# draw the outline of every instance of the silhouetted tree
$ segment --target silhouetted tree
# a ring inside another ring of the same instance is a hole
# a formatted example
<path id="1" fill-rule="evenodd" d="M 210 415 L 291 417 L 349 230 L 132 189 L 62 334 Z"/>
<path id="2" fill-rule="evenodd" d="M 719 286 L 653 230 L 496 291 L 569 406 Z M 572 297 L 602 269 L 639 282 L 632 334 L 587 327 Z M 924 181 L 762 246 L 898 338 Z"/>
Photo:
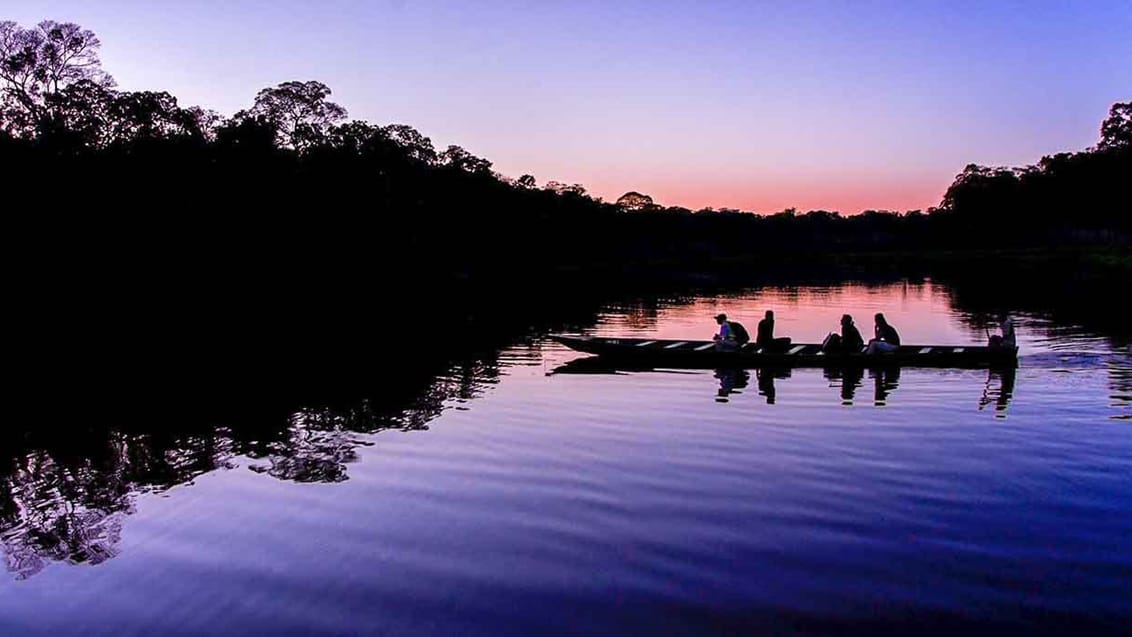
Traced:
<path id="1" fill-rule="evenodd" d="M 453 168 L 472 173 L 489 173 L 492 166 L 492 162 L 475 156 L 461 147 L 454 145 L 450 145 L 440 156 L 439 160 L 442 165 Z"/>
<path id="2" fill-rule="evenodd" d="M 1113 104 L 1106 119 L 1102 124 L 1101 133 L 1101 139 L 1098 145 L 1100 149 L 1125 148 L 1132 147 L 1132 101 Z"/>
<path id="3" fill-rule="evenodd" d="M 618 198 L 614 204 L 621 208 L 630 211 L 638 211 L 655 208 L 655 204 L 652 197 L 635 191 L 630 191 Z"/>
<path id="4" fill-rule="evenodd" d="M 561 196 L 571 195 L 581 197 L 587 193 L 585 187 L 580 184 L 574 184 L 570 185 L 560 182 L 552 180 L 547 182 L 544 187 L 545 190 Z"/>
<path id="5" fill-rule="evenodd" d="M 33 28 L 26 29 L 11 21 L 0 22 L 0 113 L 1 121 L 9 131 L 21 135 L 28 135 L 35 129 L 50 125 L 55 118 L 57 103 L 50 98 L 70 86 L 80 82 L 86 82 L 105 88 L 113 87 L 113 79 L 101 69 L 98 51 L 101 43 L 93 33 L 72 23 L 60 23 L 48 20 L 41 22 Z"/>
<path id="6" fill-rule="evenodd" d="M 217 120 L 216 115 L 200 108 L 184 109 L 179 107 L 176 98 L 165 92 L 152 92 L 145 91 L 113 94 L 108 111 L 111 129 L 110 133 L 113 141 L 124 142 L 177 138 L 189 138 L 203 141 L 211 135 L 211 128 Z"/>
<path id="7" fill-rule="evenodd" d="M 109 88 L 87 80 L 82 80 L 49 95 L 44 98 L 45 112 L 51 113 L 50 117 L 40 120 L 36 127 L 38 131 L 37 136 L 41 143 L 51 143 L 56 146 L 98 148 L 104 147 L 111 141 L 113 124 L 115 117 L 112 107 L 116 94 Z"/>
<path id="8" fill-rule="evenodd" d="M 277 129 L 274 124 L 261 117 L 247 115 L 243 117 L 237 117 L 222 123 L 217 127 L 215 137 L 218 147 L 225 155 L 234 154 L 243 155 L 246 159 L 249 154 L 265 155 L 274 153 Z"/>
<path id="9" fill-rule="evenodd" d="M 289 81 L 272 88 L 263 89 L 256 96 L 254 106 L 245 114 L 238 114 L 237 119 L 249 115 L 261 118 L 276 127 L 278 144 L 301 151 L 321 141 L 333 125 L 346 117 L 346 109 L 326 99 L 333 93 L 326 85 L 316 81 Z"/>
<path id="10" fill-rule="evenodd" d="M 18 197 L 41 204 L 66 184 L 69 192 L 82 193 L 87 206 L 111 206 L 118 212 L 146 211 L 146 219 L 171 219 L 189 210 L 201 246 L 230 241 L 228 258 L 207 261 L 217 281 L 228 281 L 217 272 L 238 271 L 249 251 L 269 250 L 277 290 L 286 290 L 291 298 L 368 288 L 356 278 L 379 272 L 413 271 L 427 281 L 499 281 L 521 260 L 532 275 L 557 271 L 603 275 L 628 262 L 704 269 L 761 255 L 804 255 L 828 252 L 901 250 L 1123 241 L 1129 227 L 1129 104 L 1114 104 L 1096 150 L 1047 156 L 1036 165 L 1015 169 L 969 165 L 945 193 L 940 208 L 916 216 L 877 211 L 843 217 L 830 210 L 802 214 L 791 207 L 774 215 L 758 215 L 729 208 L 691 210 L 657 205 L 648 195 L 629 191 L 612 205 L 587 194 L 584 185 L 549 181 L 541 189 L 532 175 L 510 181 L 493 172 L 491 162 L 453 144 L 439 153 L 430 139 L 408 124 L 379 125 L 345 120 L 345 109 L 329 101 L 330 89 L 318 82 L 288 82 L 260 91 L 252 107 L 227 120 L 205 109 L 181 107 L 168 92 L 116 92 L 96 63 L 97 38 L 74 25 L 44 26 L 28 31 L 4 22 L 0 168 L 7 183 L 21 184 L 4 202 L 19 210 Z M 303 225 L 294 220 L 314 210 L 326 211 L 328 221 Z M 623 215 L 624 210 L 649 210 L 649 215 Z M 96 232 L 122 231 L 103 222 Z M 295 265 L 295 254 L 305 254 L 304 266 Z M 349 210 L 348 223 L 333 216 Z M 398 277 L 385 277 L 388 285 L 400 285 Z M 264 289 L 260 281 L 241 289 Z M 257 217 L 271 211 L 270 224 Z M 35 121 L 34 112 L 51 114 Z"/>
<path id="11" fill-rule="evenodd" d="M 409 158 L 426 165 L 435 165 L 438 160 L 438 155 L 430 139 L 411 126 L 402 124 L 394 124 L 383 127 L 383 130 L 389 139 L 401 147 Z"/>

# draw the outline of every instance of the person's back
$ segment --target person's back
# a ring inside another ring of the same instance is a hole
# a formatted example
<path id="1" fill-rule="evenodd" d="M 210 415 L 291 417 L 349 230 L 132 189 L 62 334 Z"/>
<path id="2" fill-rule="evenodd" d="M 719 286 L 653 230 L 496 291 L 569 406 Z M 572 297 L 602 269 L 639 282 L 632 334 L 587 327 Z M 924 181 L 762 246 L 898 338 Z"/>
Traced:
<path id="1" fill-rule="evenodd" d="M 747 344 L 750 340 L 749 334 L 743 325 L 736 321 L 728 321 L 731 338 L 740 346 Z"/>
<path id="2" fill-rule="evenodd" d="M 851 320 L 842 323 L 841 342 L 841 346 L 845 351 L 852 352 L 858 352 L 864 345 L 864 341 L 862 336 Z"/>
<path id="3" fill-rule="evenodd" d="M 843 314 L 840 323 L 841 329 L 840 333 L 830 333 L 822 343 L 822 351 L 833 354 L 846 353 L 858 353 L 864 345 L 863 338 L 853 322 L 851 315 Z"/>
<path id="4" fill-rule="evenodd" d="M 774 338 L 773 334 L 774 330 L 774 321 L 773 314 L 768 312 L 766 318 L 759 321 L 757 328 L 756 344 L 762 347 L 772 345 Z"/>
<path id="5" fill-rule="evenodd" d="M 889 324 L 885 323 L 877 326 L 877 334 L 878 338 L 889 344 L 896 346 L 901 346 L 900 338 L 894 327 Z"/>
<path id="6" fill-rule="evenodd" d="M 775 321 L 773 311 L 766 311 L 765 318 L 760 321 L 757 328 L 756 345 L 760 348 L 775 351 L 783 350 L 789 347 L 792 341 L 789 337 L 774 338 L 774 325 Z"/>

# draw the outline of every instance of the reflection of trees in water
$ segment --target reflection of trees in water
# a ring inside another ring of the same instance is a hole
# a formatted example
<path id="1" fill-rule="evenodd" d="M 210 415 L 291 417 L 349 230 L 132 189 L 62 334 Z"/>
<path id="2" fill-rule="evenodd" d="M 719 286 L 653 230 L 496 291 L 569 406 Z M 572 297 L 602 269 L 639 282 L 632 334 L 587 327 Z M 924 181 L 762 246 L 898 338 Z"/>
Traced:
<path id="1" fill-rule="evenodd" d="M 976 333 L 983 333 L 985 328 L 997 326 L 995 316 L 1002 311 L 1047 319 L 1048 325 L 1019 325 L 1020 329 L 1038 329 L 1042 335 L 1051 338 L 1063 338 L 1067 335 L 1092 334 L 1105 339 L 1116 352 L 1132 345 L 1132 326 L 1121 313 L 1112 311 L 1113 294 L 1127 285 L 1126 281 L 1117 283 L 1104 276 L 1084 276 L 1074 268 L 1053 269 L 1056 264 L 1026 265 L 1013 266 L 998 263 L 987 267 L 988 275 L 981 278 L 959 275 L 944 275 L 949 304 L 957 313 L 958 318 Z"/>
<path id="2" fill-rule="evenodd" d="M 310 423 L 321 423 L 318 419 L 305 414 L 298 414 L 295 418 L 285 440 L 271 443 L 266 458 L 268 465 L 254 464 L 249 467 L 254 471 L 270 475 L 276 478 L 298 482 L 340 482 L 347 479 L 346 464 L 357 460 L 356 448 L 366 443 L 349 430 L 331 428 L 324 429 Z"/>
<path id="3" fill-rule="evenodd" d="M 1132 350 L 1129 356 L 1120 360 L 1110 361 L 1108 365 L 1112 406 L 1123 412 L 1113 417 L 1122 420 L 1132 420 Z"/>
<path id="4" fill-rule="evenodd" d="M 367 435 L 385 430 L 424 431 L 452 400 L 467 401 L 481 394 L 486 384 L 497 382 L 500 370 L 494 361 L 481 360 L 459 364 L 440 377 L 425 377 L 412 394 L 410 387 L 396 386 L 388 394 L 343 407 L 310 407 L 297 410 L 281 428 L 243 427 L 212 427 L 181 433 L 163 432 L 161 420 L 144 432 L 124 432 L 111 429 L 66 431 L 33 445 L 4 443 L 0 467 L 0 545 L 8 570 L 20 578 L 32 577 L 50 563 L 97 564 L 115 556 L 124 515 L 131 514 L 138 493 L 165 490 L 216 470 L 236 467 L 235 456 L 252 457 L 251 470 L 280 479 L 301 482 L 339 482 L 347 479 L 347 465 L 357 459 L 359 446 L 372 444 Z"/>
<path id="5" fill-rule="evenodd" d="M 958 318 L 975 332 L 980 334 L 989 325 L 995 324 L 994 317 L 998 312 L 1006 311 L 1016 315 L 1019 333 L 1035 332 L 1057 349 L 1094 349 L 1093 345 L 1082 345 L 1081 339 L 1100 339 L 1114 353 L 1115 359 L 1107 365 L 1112 398 L 1117 407 L 1132 404 L 1129 376 L 1132 365 L 1128 356 L 1118 352 L 1132 352 L 1132 325 L 1121 311 L 1114 311 L 1114 294 L 1128 286 L 1126 280 L 1114 279 L 1112 274 L 1098 273 L 1087 267 L 1063 267 L 1055 270 L 1050 263 L 1024 264 L 1017 266 L 997 265 L 995 272 L 1010 279 L 1004 286 L 1001 279 L 990 277 L 977 279 L 966 276 L 947 276 L 949 303 L 957 312 Z M 1002 411 L 1009 400 L 1013 382 L 1012 377 L 1002 381 L 998 396 L 980 403 L 981 407 L 990 402 L 1003 402 Z"/>
<path id="6" fill-rule="evenodd" d="M 121 527 L 121 516 L 132 512 L 134 498 L 138 492 L 161 490 L 190 480 L 199 474 L 230 466 L 224 458 L 230 454 L 228 441 L 221 438 L 193 436 L 180 438 L 108 431 L 100 438 L 88 433 L 41 449 L 10 455 L 0 474 L 0 541 L 8 569 L 21 579 L 33 575 L 52 562 L 97 564 L 115 555 Z"/>
<path id="7" fill-rule="evenodd" d="M 131 503 L 128 489 L 124 489 L 118 472 L 108 472 L 105 479 L 89 479 L 103 474 L 89 463 L 70 466 L 56 460 L 46 453 L 38 452 L 15 460 L 10 472 L 0 483 L 7 494 L 4 504 L 3 530 L 0 537 L 7 567 L 19 579 L 36 574 L 52 561 L 97 564 L 115 555 L 113 547 L 119 538 L 120 524 L 112 512 L 130 510 Z"/>

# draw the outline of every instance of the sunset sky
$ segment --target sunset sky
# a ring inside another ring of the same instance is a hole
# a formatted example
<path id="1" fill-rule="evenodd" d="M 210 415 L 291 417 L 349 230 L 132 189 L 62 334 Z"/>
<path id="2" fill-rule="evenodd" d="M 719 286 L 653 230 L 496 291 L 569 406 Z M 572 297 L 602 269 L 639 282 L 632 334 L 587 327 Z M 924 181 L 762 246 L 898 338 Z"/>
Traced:
<path id="1" fill-rule="evenodd" d="M 452 142 L 489 159 L 502 174 L 585 184 L 591 193 L 611 200 L 628 190 L 646 192 L 665 205 L 729 207 L 768 213 L 788 207 L 854 212 L 867 208 L 906 210 L 937 205 L 950 180 L 967 164 L 1021 165 L 1050 153 L 1090 147 L 1112 102 L 1132 99 L 1132 1 L 1071 2 L 619 2 L 575 0 L 569 2 L 364 0 L 208 0 L 173 2 L 122 0 L 1 0 L 0 17 L 29 26 L 44 18 L 76 22 L 95 31 L 103 41 L 102 62 L 123 89 L 168 90 L 182 101 L 230 114 L 249 105 L 258 89 L 291 79 L 323 81 L 355 119 L 415 125 L 441 149 Z"/>

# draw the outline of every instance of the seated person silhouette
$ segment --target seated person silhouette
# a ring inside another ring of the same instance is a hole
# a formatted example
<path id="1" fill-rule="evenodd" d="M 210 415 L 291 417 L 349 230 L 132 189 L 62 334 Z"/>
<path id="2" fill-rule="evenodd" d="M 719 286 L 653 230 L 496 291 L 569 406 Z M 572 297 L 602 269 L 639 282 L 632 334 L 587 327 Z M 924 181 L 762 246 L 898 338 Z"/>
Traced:
<path id="1" fill-rule="evenodd" d="M 882 313 L 875 314 L 875 337 L 869 343 L 866 353 L 870 355 L 877 354 L 894 353 L 898 351 L 900 346 L 900 338 L 894 327 L 889 324 Z"/>
<path id="2" fill-rule="evenodd" d="M 729 320 L 726 314 L 721 313 L 716 316 L 715 319 L 720 328 L 719 332 L 713 336 L 717 349 L 728 351 L 737 351 L 743 347 L 749 340 L 749 336 L 743 326 L 739 322 Z"/>
<path id="3" fill-rule="evenodd" d="M 765 314 L 765 318 L 760 321 L 757 328 L 756 347 L 764 352 L 771 353 L 785 352 L 793 341 L 790 337 L 774 338 L 774 325 L 775 321 L 773 311 L 767 310 Z"/>
<path id="4" fill-rule="evenodd" d="M 864 346 L 863 338 L 854 323 L 851 315 L 845 314 L 841 317 L 841 333 L 830 333 L 823 342 L 821 350 L 827 354 L 859 353 Z"/>

